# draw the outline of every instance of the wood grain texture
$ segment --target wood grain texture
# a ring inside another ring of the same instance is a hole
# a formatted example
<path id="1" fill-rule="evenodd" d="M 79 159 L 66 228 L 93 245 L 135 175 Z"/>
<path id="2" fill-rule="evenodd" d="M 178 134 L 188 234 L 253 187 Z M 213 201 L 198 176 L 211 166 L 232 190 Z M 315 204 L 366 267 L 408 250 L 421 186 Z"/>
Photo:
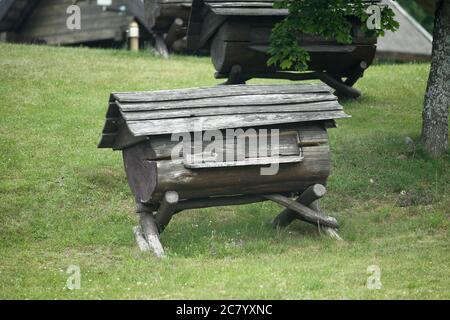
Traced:
<path id="1" fill-rule="evenodd" d="M 127 123 L 130 130 L 134 136 L 140 136 L 164 134 L 182 133 L 195 131 L 199 128 L 203 131 L 230 128 L 243 128 L 247 127 L 289 123 L 317 121 L 332 119 L 348 118 L 349 116 L 342 111 L 325 111 L 321 112 L 300 112 L 278 113 L 251 114 L 237 115 L 211 116 L 184 118 L 150 120 L 136 121 L 130 121 Z"/>

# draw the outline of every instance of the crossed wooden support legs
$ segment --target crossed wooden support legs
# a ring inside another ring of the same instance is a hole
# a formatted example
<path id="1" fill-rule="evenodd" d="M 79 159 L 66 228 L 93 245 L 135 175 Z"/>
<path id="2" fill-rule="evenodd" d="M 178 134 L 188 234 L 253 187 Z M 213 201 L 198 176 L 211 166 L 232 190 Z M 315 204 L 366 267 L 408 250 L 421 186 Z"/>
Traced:
<path id="1" fill-rule="evenodd" d="M 336 219 L 325 215 L 319 207 L 318 200 L 325 195 L 326 189 L 323 185 L 315 184 L 304 191 L 296 201 L 292 200 L 287 197 L 277 194 L 257 196 L 228 197 L 203 200 L 179 202 L 179 197 L 177 192 L 173 191 L 166 192 L 156 214 L 148 207 L 139 203 L 137 209 L 140 219 L 140 226 L 136 226 L 133 230 L 136 241 L 141 251 L 153 251 L 157 257 L 164 257 L 165 253 L 160 241 L 159 235 L 166 227 L 175 213 L 190 208 L 207 207 L 240 203 L 250 203 L 260 201 L 271 200 L 285 207 L 285 208 L 272 222 L 275 227 L 286 227 L 296 219 L 299 219 L 317 226 L 328 235 L 338 240 L 342 240 L 337 233 L 338 225 Z"/>
<path id="2" fill-rule="evenodd" d="M 294 201 L 288 198 L 277 195 L 265 196 L 267 198 L 280 204 L 286 207 L 273 221 L 272 224 L 276 227 L 285 228 L 297 218 L 306 222 L 318 225 L 319 231 L 322 230 L 329 236 L 338 240 L 342 240 L 337 231 L 339 226 L 335 218 L 326 216 L 321 209 L 319 205 L 319 199 L 323 197 L 326 193 L 326 188 L 323 185 L 317 184 L 311 186 L 306 190 Z"/>
<path id="3" fill-rule="evenodd" d="M 136 226 L 133 230 L 136 241 L 141 251 L 153 251 L 157 257 L 164 257 L 165 255 L 163 247 L 160 241 L 159 235 L 165 228 L 170 221 L 176 209 L 179 199 L 178 192 L 170 191 L 165 193 L 165 194 L 156 214 L 153 213 L 152 210 L 145 206 L 140 204 L 137 207 L 137 213 L 139 214 L 140 222 L 140 226 Z"/>

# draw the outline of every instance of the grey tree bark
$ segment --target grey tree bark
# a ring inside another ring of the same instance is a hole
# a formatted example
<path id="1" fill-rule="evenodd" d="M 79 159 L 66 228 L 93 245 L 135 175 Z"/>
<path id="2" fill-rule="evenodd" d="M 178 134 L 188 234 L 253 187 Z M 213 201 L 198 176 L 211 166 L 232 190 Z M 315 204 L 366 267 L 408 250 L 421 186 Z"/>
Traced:
<path id="1" fill-rule="evenodd" d="M 450 0 L 438 0 L 436 8 L 433 36 L 433 45 L 431 67 L 427 88 L 423 113 L 423 120 L 421 141 L 428 153 L 433 156 L 438 156 L 444 153 L 448 148 L 448 120 L 450 100 Z"/>

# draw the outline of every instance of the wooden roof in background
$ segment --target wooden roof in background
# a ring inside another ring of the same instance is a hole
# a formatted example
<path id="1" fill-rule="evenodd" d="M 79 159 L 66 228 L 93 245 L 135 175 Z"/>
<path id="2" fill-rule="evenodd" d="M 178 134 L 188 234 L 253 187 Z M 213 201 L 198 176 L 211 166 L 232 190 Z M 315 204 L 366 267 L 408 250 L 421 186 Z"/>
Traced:
<path id="1" fill-rule="evenodd" d="M 395 32 L 387 31 L 384 37 L 378 38 L 377 55 L 383 58 L 408 61 L 413 60 L 429 60 L 431 56 L 432 46 L 432 36 L 412 17 L 395 1 L 387 0 L 383 0 L 395 11 L 396 19 L 400 25 L 399 29 Z"/>
<path id="2" fill-rule="evenodd" d="M 76 4 L 81 7 L 81 14 L 82 30 L 68 30 L 66 27 L 67 7 L 76 1 L 69 0 L 0 0 L 0 32 L 11 32 L 15 34 L 15 38 L 17 42 L 42 41 L 49 44 L 71 44 L 105 40 L 109 39 L 114 40 L 118 38 L 118 33 L 123 33 L 127 28 L 129 23 L 134 19 L 138 21 L 143 29 L 143 33 L 150 33 L 142 0 L 113 0 L 113 9 L 126 4 L 127 10 L 123 15 L 113 11 L 103 11 L 101 6 L 97 6 L 96 1 L 80 1 Z"/>
<path id="3" fill-rule="evenodd" d="M 191 132 L 199 130 L 217 130 L 231 128 L 251 127 L 313 121 L 324 121 L 349 117 L 338 102 L 336 97 L 331 92 L 331 88 L 322 84 L 294 84 L 292 85 L 234 85 L 199 88 L 142 92 L 112 93 L 111 96 L 102 138 L 99 147 L 120 149 L 124 139 L 129 140 L 147 136 Z"/>

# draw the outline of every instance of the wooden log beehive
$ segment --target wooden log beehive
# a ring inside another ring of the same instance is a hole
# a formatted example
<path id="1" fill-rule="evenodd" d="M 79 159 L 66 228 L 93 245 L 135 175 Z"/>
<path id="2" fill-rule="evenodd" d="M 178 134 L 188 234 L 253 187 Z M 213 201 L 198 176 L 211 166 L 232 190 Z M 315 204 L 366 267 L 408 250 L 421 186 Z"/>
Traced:
<path id="1" fill-rule="evenodd" d="M 328 141 L 327 128 L 335 126 L 335 119 L 348 117 L 328 86 L 315 84 L 301 85 L 235 85 L 148 92 L 111 93 L 102 139 L 98 147 L 122 150 L 128 181 L 140 211 L 161 213 L 158 219 L 160 232 L 167 225 L 171 215 L 185 209 L 256 202 L 270 199 L 283 205 L 289 201 L 272 195 L 289 196 L 302 193 L 314 185 L 325 185 L 330 172 L 330 151 Z M 276 172 L 263 175 L 261 170 L 277 164 Z M 253 151 L 250 147 L 250 141 L 258 142 L 258 148 Z M 325 225 L 335 226 L 334 222 L 318 219 Z M 272 140 L 272 132 L 276 132 L 277 141 Z M 291 207 L 296 209 L 303 204 L 296 204 Z M 244 141 L 244 147 L 240 148 L 239 141 Z M 276 154 L 272 148 L 275 143 L 277 147 Z M 262 138 L 270 143 L 261 144 Z M 307 207 L 306 214 L 312 214 Z M 196 145 L 198 139 L 201 143 Z"/>
<path id="2" fill-rule="evenodd" d="M 348 17 L 349 21 L 352 25 L 352 43 L 347 45 L 341 44 L 335 40 L 301 34 L 297 36 L 300 46 L 308 52 L 311 58 L 308 64 L 309 73 L 300 74 L 289 72 L 283 72 L 273 66 L 268 66 L 267 62 L 270 57 L 268 53 L 271 32 L 275 25 L 287 16 L 287 9 L 273 9 L 275 0 L 248 1 L 244 0 L 231 1 L 225 0 L 194 0 L 189 24 L 187 41 L 188 48 L 192 50 L 210 50 L 213 64 L 217 72 L 216 78 L 230 78 L 232 83 L 243 83 L 250 78 L 283 78 L 293 80 L 319 79 L 336 89 L 344 95 L 355 97 L 359 96 L 359 92 L 351 88 L 362 75 L 364 71 L 373 61 L 376 50 L 376 37 L 367 36 L 362 30 L 360 23 L 356 18 Z M 238 72 L 232 69 L 238 67 Z"/>

